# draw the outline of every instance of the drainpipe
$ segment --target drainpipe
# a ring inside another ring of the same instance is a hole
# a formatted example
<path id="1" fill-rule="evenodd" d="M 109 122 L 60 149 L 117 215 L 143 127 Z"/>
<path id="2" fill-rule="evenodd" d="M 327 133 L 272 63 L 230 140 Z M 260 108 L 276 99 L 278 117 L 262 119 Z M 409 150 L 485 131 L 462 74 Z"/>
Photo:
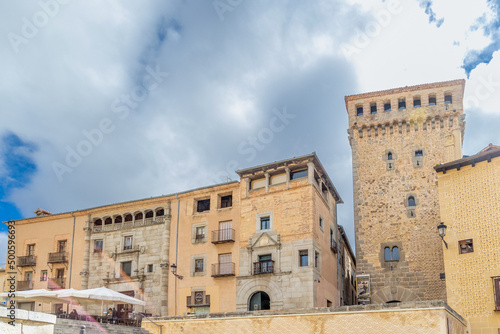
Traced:
<path id="1" fill-rule="evenodd" d="M 71 287 L 72 272 L 73 258 L 74 242 L 75 234 L 75 230 L 76 218 L 73 214 L 73 212 L 71 212 L 71 216 L 73 217 L 73 223 L 72 238 L 71 249 L 70 262 L 69 279 L 68 288 L 72 288 Z"/>
<path id="2" fill-rule="evenodd" d="M 179 228 L 179 224 L 180 204 L 180 199 L 179 201 L 178 196 L 176 193 L 176 199 L 178 203 L 177 211 L 176 224 L 176 247 L 175 260 L 175 264 L 178 268 L 178 262 L 177 264 L 178 256 L 178 239 L 179 231 L 178 233 Z M 174 277 L 175 287 L 174 286 L 175 292 L 174 302 L 175 304 L 175 315 L 179 314 L 178 313 L 177 290 L 177 281 L 178 281 L 177 277 Z"/>

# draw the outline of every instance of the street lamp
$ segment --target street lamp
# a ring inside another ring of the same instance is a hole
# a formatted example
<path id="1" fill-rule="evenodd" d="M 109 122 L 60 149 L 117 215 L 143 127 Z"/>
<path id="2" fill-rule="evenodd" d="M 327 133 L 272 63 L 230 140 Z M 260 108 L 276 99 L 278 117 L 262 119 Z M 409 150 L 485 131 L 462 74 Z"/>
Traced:
<path id="1" fill-rule="evenodd" d="M 181 280 L 183 279 L 183 276 L 177 274 L 177 267 L 175 263 L 171 265 L 171 271 L 175 277 L 176 277 Z"/>
<path id="2" fill-rule="evenodd" d="M 444 239 L 445 234 L 446 236 L 446 232 L 447 226 L 442 222 L 437 226 L 439 235 L 441 238 L 447 249 L 448 249 L 448 245 Z"/>

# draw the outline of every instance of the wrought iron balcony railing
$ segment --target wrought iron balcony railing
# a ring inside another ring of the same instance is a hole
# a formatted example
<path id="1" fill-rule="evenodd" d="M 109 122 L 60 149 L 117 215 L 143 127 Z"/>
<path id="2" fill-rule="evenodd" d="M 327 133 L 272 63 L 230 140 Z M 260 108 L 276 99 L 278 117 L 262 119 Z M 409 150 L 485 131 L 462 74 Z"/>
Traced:
<path id="1" fill-rule="evenodd" d="M 17 265 L 18 266 L 22 267 L 23 266 L 35 266 L 36 264 L 36 256 L 32 255 L 27 255 L 29 256 L 18 256 Z"/>
<path id="2" fill-rule="evenodd" d="M 68 262 L 68 253 L 66 252 L 55 252 L 53 253 L 49 253 L 48 261 L 46 262 L 51 263 L 61 263 Z"/>
<path id="3" fill-rule="evenodd" d="M 253 271 L 254 275 L 265 274 L 274 272 L 274 261 L 271 260 L 269 261 L 254 262 Z"/>
<path id="4" fill-rule="evenodd" d="M 226 228 L 228 229 L 224 229 L 212 231 L 212 243 L 217 244 L 219 243 L 234 242 L 234 236 L 235 234 L 234 229 L 230 228 Z"/>
<path id="5" fill-rule="evenodd" d="M 226 262 L 228 263 L 220 263 L 212 264 L 212 277 L 230 276 L 234 276 L 235 274 L 235 263 L 231 262 Z"/>

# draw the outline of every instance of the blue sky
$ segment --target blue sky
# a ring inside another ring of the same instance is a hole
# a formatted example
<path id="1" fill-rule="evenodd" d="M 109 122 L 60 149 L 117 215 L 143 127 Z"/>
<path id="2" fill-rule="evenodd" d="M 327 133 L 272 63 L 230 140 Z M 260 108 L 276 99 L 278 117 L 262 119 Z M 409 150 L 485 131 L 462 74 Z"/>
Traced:
<path id="1" fill-rule="evenodd" d="M 32 216 L 37 207 L 55 213 L 182 191 L 237 178 L 234 170 L 310 153 L 316 151 L 345 203 L 339 207 L 339 220 L 354 245 L 351 160 L 351 152 L 347 138 L 347 116 L 344 103 L 345 95 L 417 84 L 467 78 L 465 97 L 466 128 L 463 154 L 474 154 L 491 142 L 499 144 L 500 104 L 499 1 L 408 0 L 248 1 L 149 1 L 145 3 L 42 0 L 0 3 L 0 50 L 1 54 L 0 111 L 0 212 L 2 221 Z M 271 138 L 258 141 L 274 116 L 284 112 L 293 116 L 282 130 L 274 132 Z M 5 226 L 0 226 L 0 244 L 5 241 Z"/>

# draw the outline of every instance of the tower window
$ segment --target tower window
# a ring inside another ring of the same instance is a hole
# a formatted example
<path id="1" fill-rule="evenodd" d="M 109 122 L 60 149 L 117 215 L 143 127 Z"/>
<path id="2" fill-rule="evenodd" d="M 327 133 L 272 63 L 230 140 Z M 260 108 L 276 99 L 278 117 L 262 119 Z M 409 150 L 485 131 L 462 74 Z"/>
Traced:
<path id="1" fill-rule="evenodd" d="M 384 261 L 399 261 L 399 249 L 397 246 L 393 246 L 392 248 L 388 246 L 387 245 L 384 249 Z"/>
<path id="2" fill-rule="evenodd" d="M 393 157 L 392 152 L 389 152 L 387 156 L 388 161 L 389 160 L 393 160 Z"/>
<path id="3" fill-rule="evenodd" d="M 436 96 L 434 95 L 429 95 L 429 106 L 435 106 L 436 104 Z"/>
<path id="4" fill-rule="evenodd" d="M 445 104 L 452 104 L 452 96 L 451 94 L 447 94 L 446 96 L 445 94 Z"/>
<path id="5" fill-rule="evenodd" d="M 416 150 L 415 153 L 415 157 L 422 157 L 423 155 L 423 151 L 421 150 Z"/>
<path id="6" fill-rule="evenodd" d="M 384 112 L 390 112 L 391 110 L 391 104 L 390 102 L 386 102 L 384 105 Z"/>
<path id="7" fill-rule="evenodd" d="M 384 250 L 384 260 L 386 261 L 390 261 L 391 259 L 391 252 L 389 247 L 385 247 Z"/>
<path id="8" fill-rule="evenodd" d="M 399 248 L 396 246 L 392 248 L 392 260 L 399 261 Z"/>
<path id="9" fill-rule="evenodd" d="M 398 101 L 398 109 L 401 110 L 405 110 L 406 108 L 406 102 L 405 98 L 400 98 Z"/>
<path id="10" fill-rule="evenodd" d="M 371 115 L 372 114 L 376 114 L 377 112 L 377 108 L 376 103 L 372 103 L 370 106 Z"/>
<path id="11" fill-rule="evenodd" d="M 409 196 L 411 197 L 408 197 L 408 206 L 413 207 L 415 206 L 415 198 L 413 196 Z"/>
<path id="12" fill-rule="evenodd" d="M 415 97 L 413 101 L 413 104 L 414 108 L 420 108 L 421 106 L 421 101 L 420 97 Z"/>
<path id="13" fill-rule="evenodd" d="M 362 116 L 363 114 L 363 107 L 361 106 L 357 106 L 357 116 Z"/>

